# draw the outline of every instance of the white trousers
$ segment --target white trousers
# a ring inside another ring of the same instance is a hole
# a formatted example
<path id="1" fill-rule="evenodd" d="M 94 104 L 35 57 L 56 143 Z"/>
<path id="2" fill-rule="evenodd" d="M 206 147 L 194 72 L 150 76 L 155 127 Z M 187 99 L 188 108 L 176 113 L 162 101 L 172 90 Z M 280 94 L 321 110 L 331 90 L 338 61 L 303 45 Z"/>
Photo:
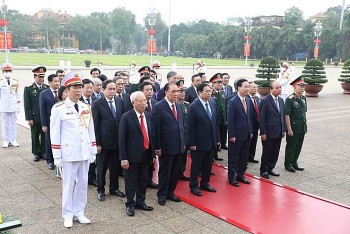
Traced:
<path id="1" fill-rule="evenodd" d="M 17 130 L 16 120 L 17 122 L 17 112 L 3 112 L 1 113 L 2 125 L 2 137 L 3 141 L 6 141 L 11 142 L 15 140 L 16 140 L 17 133 L 16 128 Z"/>
<path id="2" fill-rule="evenodd" d="M 63 161 L 62 172 L 62 184 L 63 188 L 62 195 L 62 215 L 64 219 L 71 219 L 75 216 L 76 217 L 84 215 L 84 211 L 86 206 L 87 200 L 88 178 L 89 160 L 85 160 L 83 161 Z"/>

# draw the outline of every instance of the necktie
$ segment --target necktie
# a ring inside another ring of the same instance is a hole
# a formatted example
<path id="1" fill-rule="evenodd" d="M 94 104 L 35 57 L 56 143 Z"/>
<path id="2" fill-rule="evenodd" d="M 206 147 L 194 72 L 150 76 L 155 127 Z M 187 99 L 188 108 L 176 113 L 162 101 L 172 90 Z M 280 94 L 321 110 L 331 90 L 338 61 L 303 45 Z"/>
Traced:
<path id="1" fill-rule="evenodd" d="M 77 112 L 79 113 L 79 108 L 77 103 L 75 103 L 74 106 Z"/>
<path id="2" fill-rule="evenodd" d="M 278 100 L 278 98 L 273 99 L 275 100 L 275 103 L 278 111 L 280 111 Z"/>
<path id="3" fill-rule="evenodd" d="M 148 112 L 152 112 L 152 108 L 149 100 L 147 102 L 147 106 Z"/>
<path id="4" fill-rule="evenodd" d="M 119 96 L 117 97 L 122 98 L 122 95 L 120 94 L 117 95 Z"/>
<path id="5" fill-rule="evenodd" d="M 43 89 L 42 88 L 42 86 L 39 86 L 39 90 Z"/>
<path id="6" fill-rule="evenodd" d="M 7 82 L 9 86 L 10 84 L 10 80 L 8 78 Z"/>
<path id="7" fill-rule="evenodd" d="M 244 97 L 242 100 L 242 101 L 245 113 L 247 114 L 247 107 L 246 102 Z"/>
<path id="8" fill-rule="evenodd" d="M 95 95 L 98 97 L 96 98 L 100 98 L 100 94 Z"/>
<path id="9" fill-rule="evenodd" d="M 91 105 L 90 100 L 90 98 L 88 98 L 86 99 L 89 105 Z"/>
<path id="10" fill-rule="evenodd" d="M 209 118 L 211 119 L 212 116 L 211 112 L 209 108 L 209 104 L 207 103 L 205 103 L 205 109 L 207 113 Z"/>
<path id="11" fill-rule="evenodd" d="M 259 121 L 259 111 L 255 97 L 252 97 L 255 110 L 257 115 L 256 116 L 257 121 Z"/>
<path id="12" fill-rule="evenodd" d="M 54 96 L 55 104 L 58 100 L 58 93 L 57 92 L 59 91 L 53 91 L 54 92 Z"/>
<path id="13" fill-rule="evenodd" d="M 143 120 L 144 117 L 142 113 L 140 116 L 140 125 L 143 137 L 143 145 L 145 150 L 147 150 L 149 147 L 149 141 L 146 129 L 146 127 Z"/>
<path id="14" fill-rule="evenodd" d="M 116 115 L 116 111 L 112 103 L 113 103 L 112 99 L 110 102 L 109 100 L 109 105 L 113 116 L 115 119 Z"/>
<path id="15" fill-rule="evenodd" d="M 175 104 L 172 104 L 172 111 L 176 120 L 177 121 L 178 121 L 178 117 L 177 113 L 175 109 Z"/>

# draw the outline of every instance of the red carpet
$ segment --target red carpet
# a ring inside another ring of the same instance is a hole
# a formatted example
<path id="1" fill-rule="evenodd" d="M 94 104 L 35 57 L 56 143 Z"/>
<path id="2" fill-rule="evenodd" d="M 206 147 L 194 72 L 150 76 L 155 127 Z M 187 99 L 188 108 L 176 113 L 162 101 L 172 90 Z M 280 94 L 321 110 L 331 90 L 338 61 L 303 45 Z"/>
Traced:
<path id="1" fill-rule="evenodd" d="M 251 182 L 250 186 L 240 183 L 240 187 L 233 187 L 228 182 L 226 169 L 219 165 L 213 165 L 213 171 L 217 174 L 211 177 L 210 185 L 217 189 L 217 193 L 210 193 L 202 190 L 203 197 L 198 197 L 190 193 L 188 182 L 183 181 L 179 181 L 176 191 L 176 195 L 189 204 L 247 231 L 253 233 L 277 233 L 281 234 L 308 233 L 350 233 L 350 207 L 308 194 L 289 187 L 276 184 L 271 181 L 248 175 L 246 176 Z"/>

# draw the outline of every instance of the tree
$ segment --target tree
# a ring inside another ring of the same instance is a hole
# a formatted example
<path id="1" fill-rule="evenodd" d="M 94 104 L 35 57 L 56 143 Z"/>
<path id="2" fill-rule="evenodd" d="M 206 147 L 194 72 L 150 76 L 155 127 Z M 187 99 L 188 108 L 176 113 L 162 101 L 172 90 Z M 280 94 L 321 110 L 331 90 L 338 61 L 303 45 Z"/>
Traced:
<path id="1" fill-rule="evenodd" d="M 273 57 L 269 56 L 262 59 L 257 70 L 257 72 L 256 77 L 262 79 L 254 81 L 256 84 L 261 86 L 262 87 L 268 87 L 272 80 L 273 79 L 277 78 L 279 71 L 279 64 L 277 59 Z"/>
<path id="2" fill-rule="evenodd" d="M 285 11 L 285 24 L 289 26 L 296 27 L 301 27 L 303 24 L 303 12 L 297 7 L 293 6 Z"/>
<path id="3" fill-rule="evenodd" d="M 33 26 L 26 16 L 25 16 L 21 14 L 16 10 L 9 10 L 6 15 L 9 22 L 8 29 L 8 31 L 11 31 L 13 35 L 13 47 L 18 47 L 27 46 L 29 43 L 29 39 L 28 41 L 29 36 L 33 31 Z"/>
<path id="4" fill-rule="evenodd" d="M 323 63 L 321 60 L 317 59 L 310 59 L 306 64 L 302 73 L 303 74 L 305 83 L 312 85 L 317 85 L 322 83 L 326 83 L 327 81 L 325 74 Z"/>
<path id="5" fill-rule="evenodd" d="M 48 43 L 49 48 L 53 48 L 53 46 L 55 43 L 55 42 L 60 40 L 60 35 L 62 34 L 63 30 L 57 19 L 54 18 L 49 16 L 44 16 L 39 19 L 38 27 L 37 25 L 38 29 L 45 37 Z M 43 45 L 43 47 L 46 47 L 46 45 Z M 46 38 L 47 37 L 48 35 L 48 38 Z"/>

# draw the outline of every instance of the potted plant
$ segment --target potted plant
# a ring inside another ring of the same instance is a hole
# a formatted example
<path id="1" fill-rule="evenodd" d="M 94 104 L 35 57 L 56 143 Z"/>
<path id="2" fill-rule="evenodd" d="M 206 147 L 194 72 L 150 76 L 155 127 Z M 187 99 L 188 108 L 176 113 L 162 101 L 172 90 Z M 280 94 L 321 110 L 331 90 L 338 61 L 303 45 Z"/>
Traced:
<path id="1" fill-rule="evenodd" d="M 350 59 L 349 59 L 347 60 L 346 60 L 342 68 L 341 74 L 339 79 L 337 80 L 342 82 L 341 85 L 344 91 L 342 92 L 345 94 L 350 94 Z"/>
<path id="2" fill-rule="evenodd" d="M 306 94 L 305 95 L 309 97 L 318 97 L 318 93 L 322 90 L 323 86 L 322 84 L 327 82 L 327 81 L 324 69 L 325 69 L 322 61 L 318 59 L 310 59 L 306 64 L 303 71 L 302 71 L 304 78 L 305 83 L 308 83 L 305 87 Z"/>
<path id="3" fill-rule="evenodd" d="M 91 63 L 91 59 L 85 59 L 84 62 L 86 67 L 90 67 Z"/>
<path id="4" fill-rule="evenodd" d="M 274 79 L 278 77 L 278 74 L 280 70 L 280 67 L 277 59 L 271 56 L 262 59 L 257 70 L 257 72 L 256 77 L 260 79 L 260 80 L 253 81 L 258 85 L 258 93 L 263 97 L 269 94 L 269 85 L 273 80 Z"/>

